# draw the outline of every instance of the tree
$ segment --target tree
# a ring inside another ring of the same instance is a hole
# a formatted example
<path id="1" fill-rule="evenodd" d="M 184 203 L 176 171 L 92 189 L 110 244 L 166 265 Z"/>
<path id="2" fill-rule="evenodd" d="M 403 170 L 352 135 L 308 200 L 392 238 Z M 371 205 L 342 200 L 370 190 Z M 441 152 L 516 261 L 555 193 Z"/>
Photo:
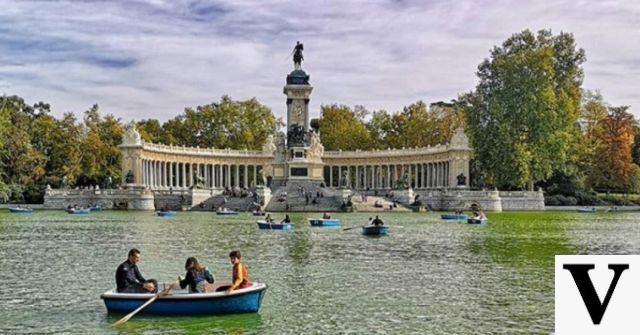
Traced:
<path id="1" fill-rule="evenodd" d="M 140 133 L 141 137 L 144 141 L 149 142 L 158 143 L 165 142 L 163 137 L 164 133 L 162 126 L 158 120 L 154 119 L 150 119 L 144 120 L 139 121 L 136 123 L 138 132 Z"/>
<path id="2" fill-rule="evenodd" d="M 619 107 L 608 107 L 609 112 L 607 116 L 600 121 L 602 131 L 599 132 L 599 140 L 602 144 L 596 150 L 596 155 L 595 168 L 593 172 L 590 176 L 590 183 L 596 187 L 610 190 L 619 190 L 630 191 L 630 187 L 635 184 L 636 169 L 639 168 L 632 161 L 632 148 L 635 134 L 634 130 L 636 126 L 636 122 L 631 114 L 627 112 L 628 106 L 621 106 Z"/>
<path id="3" fill-rule="evenodd" d="M 319 129 L 322 142 L 326 150 L 368 150 L 375 147 L 373 139 L 364 122 L 364 117 L 369 113 L 362 107 L 358 107 L 352 109 L 344 105 L 331 104 L 333 105 L 325 105 L 321 106 L 321 116 L 319 120 Z"/>
<path id="4" fill-rule="evenodd" d="M 572 34 L 562 33 L 554 37 L 549 30 L 538 31 L 537 36 L 526 30 L 510 37 L 499 47 L 494 47 L 489 58 L 479 65 L 477 74 L 480 80 L 474 93 L 461 97 L 461 104 L 464 108 L 468 134 L 475 151 L 477 161 L 480 167 L 500 187 L 516 187 L 527 185 L 532 190 L 534 182 L 549 178 L 555 170 L 566 170 L 571 162 L 577 160 L 575 146 L 579 138 L 578 120 L 580 116 L 581 86 L 583 75 L 581 65 L 585 61 L 584 51 L 576 48 Z"/>
<path id="5" fill-rule="evenodd" d="M 269 108 L 258 102 L 255 98 L 244 101 L 235 101 L 227 96 L 223 96 L 220 102 L 185 109 L 184 113 L 166 122 L 162 127 L 165 135 L 166 143 L 178 145 L 223 148 L 259 150 L 269 135 L 275 132 L 276 126 L 276 120 Z"/>

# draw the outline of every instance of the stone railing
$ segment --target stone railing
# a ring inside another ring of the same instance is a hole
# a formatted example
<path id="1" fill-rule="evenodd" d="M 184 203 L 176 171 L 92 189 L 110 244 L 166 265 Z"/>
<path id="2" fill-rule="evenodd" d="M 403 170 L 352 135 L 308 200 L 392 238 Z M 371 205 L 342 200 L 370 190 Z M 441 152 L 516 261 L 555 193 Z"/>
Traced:
<path id="1" fill-rule="evenodd" d="M 367 158 L 368 157 L 378 157 L 401 156 L 424 155 L 446 152 L 450 149 L 449 145 L 438 145 L 433 147 L 429 146 L 428 147 L 412 148 L 392 149 L 380 150 L 369 150 L 363 151 L 359 150 L 351 151 L 325 151 L 322 158 L 336 158 L 359 157 Z"/>
<path id="2" fill-rule="evenodd" d="M 274 156 L 259 150 L 239 150 L 225 149 L 207 148 L 193 147 L 177 146 L 143 142 L 142 148 L 147 151 L 164 153 L 175 154 L 197 155 L 200 156 L 214 156 L 237 157 L 260 157 L 269 158 Z"/>

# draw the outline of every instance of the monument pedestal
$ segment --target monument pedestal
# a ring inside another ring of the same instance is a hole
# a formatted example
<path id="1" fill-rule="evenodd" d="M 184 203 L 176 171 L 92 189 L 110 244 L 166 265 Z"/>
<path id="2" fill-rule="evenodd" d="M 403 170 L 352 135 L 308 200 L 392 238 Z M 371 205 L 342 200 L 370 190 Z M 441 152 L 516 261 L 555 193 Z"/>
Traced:
<path id="1" fill-rule="evenodd" d="M 264 187 L 259 187 L 256 189 L 257 199 L 258 197 L 258 202 L 263 209 L 269 202 L 271 199 L 271 192 L 270 188 Z"/>
<path id="2" fill-rule="evenodd" d="M 400 203 L 408 205 L 413 203 L 415 198 L 414 194 L 413 189 L 408 189 L 404 190 L 397 190 L 393 191 L 394 195 L 393 199 L 399 202 Z"/>

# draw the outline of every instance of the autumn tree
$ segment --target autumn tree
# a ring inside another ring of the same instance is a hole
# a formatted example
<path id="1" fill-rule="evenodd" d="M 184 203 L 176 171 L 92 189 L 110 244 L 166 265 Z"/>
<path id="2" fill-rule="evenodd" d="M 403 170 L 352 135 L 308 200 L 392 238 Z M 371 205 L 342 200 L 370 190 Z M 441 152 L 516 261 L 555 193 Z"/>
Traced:
<path id="1" fill-rule="evenodd" d="M 596 149 L 595 155 L 598 159 L 595 160 L 595 168 L 589 177 L 590 183 L 595 187 L 610 190 L 620 190 L 629 191 L 629 186 L 636 182 L 631 179 L 635 177 L 638 166 L 632 162 L 632 148 L 635 134 L 634 133 L 636 123 L 632 115 L 627 112 L 629 106 L 621 106 L 619 107 L 609 107 L 607 116 L 603 118 L 600 122 L 601 131 L 598 132 L 598 139 L 601 144 Z"/>

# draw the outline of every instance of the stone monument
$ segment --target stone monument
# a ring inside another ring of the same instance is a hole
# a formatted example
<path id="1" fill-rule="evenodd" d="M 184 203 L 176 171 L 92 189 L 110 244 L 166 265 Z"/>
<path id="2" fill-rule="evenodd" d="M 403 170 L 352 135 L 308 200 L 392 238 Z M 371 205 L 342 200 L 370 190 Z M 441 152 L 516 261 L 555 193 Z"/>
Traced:
<path id="1" fill-rule="evenodd" d="M 324 149 L 320 141 L 319 134 L 310 131 L 310 120 L 308 106 L 313 88 L 309 83 L 310 76 L 303 70 L 301 64 L 303 60 L 303 45 L 298 41 L 293 51 L 294 70 L 287 77 L 283 92 L 287 97 L 286 103 L 287 107 L 286 146 L 282 145 L 280 141 L 275 141 L 276 149 L 273 178 L 274 182 L 285 183 L 289 181 L 309 182 L 319 184 L 324 181 L 322 157 Z M 283 155 L 282 162 L 278 160 L 280 151 Z"/>

